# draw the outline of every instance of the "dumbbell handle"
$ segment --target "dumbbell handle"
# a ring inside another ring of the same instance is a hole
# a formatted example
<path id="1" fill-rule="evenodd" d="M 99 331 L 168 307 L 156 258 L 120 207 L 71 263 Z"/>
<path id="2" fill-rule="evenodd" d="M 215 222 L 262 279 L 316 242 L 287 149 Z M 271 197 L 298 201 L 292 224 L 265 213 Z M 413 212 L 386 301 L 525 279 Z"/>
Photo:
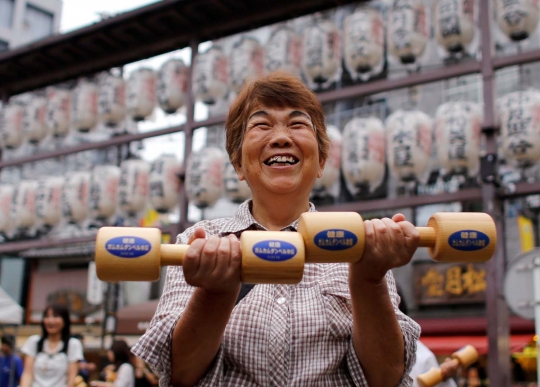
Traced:
<path id="1" fill-rule="evenodd" d="M 189 246 L 190 245 L 170 244 L 162 244 L 160 248 L 161 255 L 160 266 L 177 266 L 182 265 L 183 258 Z M 419 247 L 430 247 L 434 245 L 436 240 L 435 230 L 430 227 L 416 227 L 420 234 Z"/>
<path id="2" fill-rule="evenodd" d="M 454 367 L 462 366 L 467 367 L 473 363 L 478 360 L 478 354 L 475 348 L 470 345 L 466 345 L 466 346 L 452 354 L 453 359 L 451 360 L 453 368 Z M 432 367 L 430 370 L 422 374 L 417 377 L 417 381 L 420 387 L 431 387 L 435 386 L 443 381 L 443 375 L 441 369 Z"/>

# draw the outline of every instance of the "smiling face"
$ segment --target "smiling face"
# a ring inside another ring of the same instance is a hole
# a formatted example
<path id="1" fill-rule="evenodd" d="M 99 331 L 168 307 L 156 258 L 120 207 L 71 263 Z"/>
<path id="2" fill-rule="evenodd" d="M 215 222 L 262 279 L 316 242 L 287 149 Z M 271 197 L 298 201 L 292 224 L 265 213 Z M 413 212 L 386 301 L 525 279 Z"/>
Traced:
<path id="1" fill-rule="evenodd" d="M 49 335 L 61 334 L 62 330 L 64 327 L 64 321 L 62 317 L 54 314 L 53 310 L 50 307 L 46 312 L 43 318 L 43 323 L 46 330 Z"/>
<path id="2" fill-rule="evenodd" d="M 242 144 L 241 157 L 236 169 L 241 180 L 246 180 L 255 196 L 270 192 L 279 195 L 290 193 L 308 196 L 316 178 L 321 176 L 325 161 L 320 158 L 316 130 L 308 113 L 300 108 L 270 108 L 261 106 L 253 109 L 246 123 L 246 130 Z"/>

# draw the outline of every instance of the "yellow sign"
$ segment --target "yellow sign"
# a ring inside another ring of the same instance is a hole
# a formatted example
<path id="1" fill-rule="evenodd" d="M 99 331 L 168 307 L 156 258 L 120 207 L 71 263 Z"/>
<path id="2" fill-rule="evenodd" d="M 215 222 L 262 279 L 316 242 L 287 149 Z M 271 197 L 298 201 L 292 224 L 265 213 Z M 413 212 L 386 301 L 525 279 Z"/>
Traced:
<path id="1" fill-rule="evenodd" d="M 534 227 L 530 219 L 523 216 L 517 216 L 517 220 L 519 231 L 522 252 L 525 252 L 534 248 L 535 247 L 534 236 Z"/>

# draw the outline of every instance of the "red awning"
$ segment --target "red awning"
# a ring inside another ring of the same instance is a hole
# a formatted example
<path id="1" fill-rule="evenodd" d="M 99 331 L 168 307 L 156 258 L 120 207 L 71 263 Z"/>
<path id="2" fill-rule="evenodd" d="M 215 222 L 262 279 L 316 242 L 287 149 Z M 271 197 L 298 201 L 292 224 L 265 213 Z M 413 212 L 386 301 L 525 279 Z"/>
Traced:
<path id="1" fill-rule="evenodd" d="M 425 345 L 436 355 L 443 355 L 450 354 L 469 344 L 475 347 L 479 354 L 488 354 L 488 341 L 487 336 L 422 336 L 420 340 Z M 526 334 L 522 335 L 510 335 L 510 349 L 511 353 L 516 352 L 521 352 L 522 350 L 533 338 L 533 334 Z"/>

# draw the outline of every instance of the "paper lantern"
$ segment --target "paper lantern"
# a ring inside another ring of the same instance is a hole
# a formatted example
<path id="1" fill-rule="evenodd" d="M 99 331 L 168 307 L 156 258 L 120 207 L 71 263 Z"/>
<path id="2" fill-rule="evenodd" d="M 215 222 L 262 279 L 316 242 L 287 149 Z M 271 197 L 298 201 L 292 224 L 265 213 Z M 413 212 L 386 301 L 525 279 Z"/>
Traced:
<path id="1" fill-rule="evenodd" d="M 181 59 L 170 59 L 163 64 L 158 72 L 157 85 L 157 97 L 159 105 L 166 113 L 170 114 L 174 113 L 185 104 L 187 95 L 189 78 L 189 69 Z"/>
<path id="2" fill-rule="evenodd" d="M 483 117 L 481 105 L 470 102 L 450 102 L 439 106 L 436 112 L 435 121 L 435 130 L 436 146 L 438 158 L 442 166 L 443 176 L 449 173 L 462 174 L 466 173 L 471 177 L 476 176 L 479 170 L 479 165 L 481 134 L 481 129 Z"/>
<path id="3" fill-rule="evenodd" d="M 388 40 L 388 48 L 390 52 L 404 64 L 410 64 L 416 62 L 418 58 L 422 55 L 429 39 L 429 31 L 426 16 L 426 8 L 422 0 L 394 0 L 393 4 L 389 12 L 387 32 Z"/>
<path id="4" fill-rule="evenodd" d="M 157 76 L 154 70 L 147 68 L 140 68 L 131 74 L 127 82 L 127 96 L 126 101 L 128 113 L 134 121 L 141 121 L 152 114 L 157 102 L 156 95 L 156 90 Z"/>
<path id="5" fill-rule="evenodd" d="M 97 123 L 98 119 L 97 101 L 98 95 L 97 86 L 89 82 L 80 82 L 72 94 L 71 109 L 71 121 L 73 128 L 81 132 L 88 132 L 94 128 Z"/>
<path id="6" fill-rule="evenodd" d="M 224 152 L 217 148 L 209 147 L 191 154 L 187 163 L 186 174 L 186 193 L 189 201 L 200 208 L 205 208 L 213 205 L 223 195 L 223 168 L 226 158 Z"/>
<path id="7" fill-rule="evenodd" d="M 36 96 L 31 98 L 31 99 L 24 109 L 23 122 L 23 129 L 28 141 L 33 144 L 38 144 L 47 136 L 48 132 L 46 121 L 46 113 L 47 101 L 45 98 Z"/>
<path id="8" fill-rule="evenodd" d="M 257 39 L 250 37 L 242 36 L 240 40 L 234 43 L 230 56 L 230 84 L 232 89 L 238 93 L 246 81 L 259 77 L 264 73 L 264 49 Z"/>
<path id="9" fill-rule="evenodd" d="M 446 50 L 451 53 L 458 53 L 464 51 L 468 45 L 472 42 L 475 32 L 475 15 L 476 11 L 475 0 L 437 0 L 435 7 L 434 18 L 435 36 L 438 43 Z"/>
<path id="10" fill-rule="evenodd" d="M 39 180 L 37 188 L 35 209 L 38 221 L 45 226 L 53 226 L 59 223 L 62 217 L 62 192 L 65 181 L 63 177 L 48 177 Z"/>
<path id="11" fill-rule="evenodd" d="M 344 24 L 344 55 L 346 68 L 354 78 L 356 73 L 361 74 L 371 72 L 380 65 L 384 55 L 384 34 L 383 19 L 381 13 L 375 9 L 364 7 L 360 7 L 353 13 L 346 17 Z"/>
<path id="12" fill-rule="evenodd" d="M 428 177 L 430 166 L 430 159 L 432 152 L 432 140 L 433 132 L 431 119 L 425 113 L 418 111 L 408 111 L 398 110 L 387 118 L 386 124 L 388 164 L 391 171 L 396 178 L 404 182 L 415 181 L 426 182 Z"/>
<path id="13" fill-rule="evenodd" d="M 227 94 L 229 78 L 229 62 L 220 46 L 213 46 L 205 52 L 197 55 L 193 71 L 194 82 L 192 86 L 195 99 L 209 105 L 213 105 Z"/>
<path id="14" fill-rule="evenodd" d="M 150 202 L 153 208 L 159 213 L 167 213 L 179 204 L 179 195 L 181 182 L 179 177 L 180 169 L 180 163 L 176 156 L 172 155 L 162 155 L 152 163 L 149 180 L 150 196 Z"/>
<path id="15" fill-rule="evenodd" d="M 107 75 L 102 81 L 99 87 L 98 102 L 98 108 L 99 120 L 109 126 L 115 126 L 121 122 L 125 118 L 127 110 L 126 105 L 126 83 L 123 78 L 111 75 Z"/>
<path id="16" fill-rule="evenodd" d="M 223 184 L 225 195 L 231 202 L 236 203 L 242 203 L 248 199 L 252 196 L 250 187 L 245 180 L 240 181 L 236 172 L 233 166 L 229 161 L 225 161 L 223 173 Z"/>
<path id="17" fill-rule="evenodd" d="M 500 144 L 503 155 L 509 162 L 520 167 L 528 167 L 534 165 L 540 158 L 540 91 L 534 90 L 527 90 L 508 94 L 498 99 L 498 109 L 500 116 Z"/>
<path id="18" fill-rule="evenodd" d="M 8 149 L 15 149 L 20 147 L 24 139 L 23 125 L 24 107 L 23 105 L 16 102 L 5 105 L 1 112 L 0 119 L 0 134 L 3 146 Z"/>
<path id="19" fill-rule="evenodd" d="M 339 31 L 332 21 L 321 19 L 315 19 L 313 23 L 306 27 L 304 31 L 302 66 L 304 73 L 308 79 L 308 84 L 312 87 L 317 84 L 322 85 L 326 85 L 340 75 L 342 55 L 340 36 Z"/>
<path id="20" fill-rule="evenodd" d="M 129 159 L 121 163 L 121 173 L 119 191 L 119 198 L 120 208 L 129 214 L 136 214 L 145 209 L 149 194 L 149 181 L 150 165 L 146 161 L 135 159 Z"/>
<path id="21" fill-rule="evenodd" d="M 66 179 L 62 194 L 63 210 L 63 215 L 70 223 L 79 223 L 87 219 L 89 214 L 89 196 L 90 180 L 91 176 L 90 172 L 73 172 Z"/>
<path id="22" fill-rule="evenodd" d="M 289 28 L 285 27 L 281 27 L 275 30 L 274 30 L 265 46 L 265 68 L 267 72 L 271 72 L 279 70 L 285 71 L 295 76 L 300 77 L 302 60 L 302 38 Z"/>
<path id="23" fill-rule="evenodd" d="M 89 207 L 91 212 L 91 216 L 93 219 L 104 220 L 114 215 L 117 209 L 119 187 L 121 171 L 119 167 L 112 165 L 98 165 L 93 168 L 90 184 L 89 199 Z"/>
<path id="24" fill-rule="evenodd" d="M 12 209 L 12 218 L 17 228 L 28 229 L 32 228 L 36 222 L 37 218 L 36 215 L 36 201 L 38 182 L 34 180 L 25 180 L 20 182 L 16 186 L 13 198 L 14 198 Z"/>
<path id="25" fill-rule="evenodd" d="M 323 172 L 322 177 L 316 180 L 311 193 L 315 196 L 328 192 L 335 183 L 339 180 L 342 152 L 342 136 L 338 128 L 332 125 L 326 125 L 326 131 L 330 141 L 330 145 L 329 154 Z"/>
<path id="26" fill-rule="evenodd" d="M 51 134 L 55 137 L 64 137 L 69 133 L 70 127 L 71 96 L 70 91 L 56 88 L 48 88 L 47 91 L 46 124 Z"/>
<path id="27" fill-rule="evenodd" d="M 14 223 L 12 219 L 12 205 L 14 201 L 15 188 L 10 185 L 0 185 L 0 233 L 9 234 L 13 229 Z"/>
<path id="28" fill-rule="evenodd" d="M 386 159 L 385 144 L 385 129 L 381 120 L 375 117 L 367 117 L 365 118 L 354 118 L 345 125 L 343 135 L 342 168 L 343 174 L 348 191 L 354 196 L 359 194 L 366 190 L 372 192 L 382 184 L 385 176 L 385 163 Z"/>
<path id="29" fill-rule="evenodd" d="M 528 38 L 533 33 L 537 26 L 540 12 L 538 0 L 495 0 L 495 8 L 498 25 L 505 34 L 513 41 L 520 41 Z"/>

